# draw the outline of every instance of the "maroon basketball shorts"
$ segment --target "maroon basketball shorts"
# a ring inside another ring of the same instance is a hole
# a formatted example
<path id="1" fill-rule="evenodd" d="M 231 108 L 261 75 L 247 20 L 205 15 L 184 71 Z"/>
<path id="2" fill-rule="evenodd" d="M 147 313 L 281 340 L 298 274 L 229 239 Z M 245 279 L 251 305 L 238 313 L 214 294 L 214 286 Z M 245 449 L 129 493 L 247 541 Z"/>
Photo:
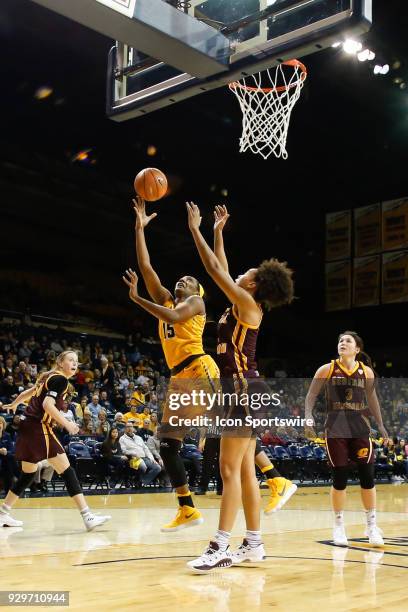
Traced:
<path id="1" fill-rule="evenodd" d="M 42 460 L 55 457 L 56 455 L 65 453 L 64 449 L 61 445 L 50 426 L 32 418 L 28 417 L 20 422 L 19 430 L 17 437 L 15 453 L 16 459 L 31 463 L 37 463 Z"/>
<path id="2" fill-rule="evenodd" d="M 330 433 L 326 438 L 326 448 L 329 461 L 332 467 L 340 467 L 347 466 L 350 461 L 358 464 L 370 464 L 374 462 L 374 455 L 371 441 L 369 437 L 355 438 L 338 438 L 330 437 Z"/>

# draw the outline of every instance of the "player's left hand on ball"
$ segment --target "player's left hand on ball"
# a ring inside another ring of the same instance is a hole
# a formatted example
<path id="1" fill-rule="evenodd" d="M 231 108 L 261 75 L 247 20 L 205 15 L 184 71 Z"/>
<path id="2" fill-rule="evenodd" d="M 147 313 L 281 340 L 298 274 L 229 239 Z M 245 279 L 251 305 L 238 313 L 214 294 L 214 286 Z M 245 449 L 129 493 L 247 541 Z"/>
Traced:
<path id="1" fill-rule="evenodd" d="M 129 288 L 129 295 L 130 299 L 135 300 L 138 296 L 138 291 L 137 286 L 138 282 L 138 278 L 137 274 L 131 269 L 127 269 L 129 270 L 126 270 L 125 275 L 121 277 L 125 283 Z"/>
<path id="2" fill-rule="evenodd" d="M 188 215 L 188 223 L 190 230 L 197 229 L 200 227 L 201 221 L 202 219 L 200 211 L 197 205 L 192 202 L 186 202 L 186 204 Z"/>

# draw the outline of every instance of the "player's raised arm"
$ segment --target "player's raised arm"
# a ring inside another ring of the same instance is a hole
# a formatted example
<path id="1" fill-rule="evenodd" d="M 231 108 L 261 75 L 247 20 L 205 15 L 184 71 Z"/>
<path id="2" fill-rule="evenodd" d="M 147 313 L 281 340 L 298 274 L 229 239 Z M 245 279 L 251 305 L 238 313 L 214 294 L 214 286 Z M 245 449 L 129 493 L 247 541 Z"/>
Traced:
<path id="1" fill-rule="evenodd" d="M 133 200 L 136 217 L 135 233 L 136 235 L 136 252 L 138 265 L 148 292 L 153 301 L 161 305 L 171 298 L 171 294 L 169 290 L 162 286 L 161 282 L 157 274 L 151 265 L 150 258 L 146 243 L 144 229 L 158 214 L 154 213 L 149 216 L 146 213 L 144 200 L 138 196 L 136 200 Z"/>
<path id="2" fill-rule="evenodd" d="M 198 296 L 192 296 L 183 302 L 179 303 L 175 308 L 169 308 L 150 301 L 143 298 L 138 294 L 138 278 L 134 270 L 128 269 L 122 279 L 129 288 L 129 296 L 131 300 L 140 306 L 145 310 L 160 320 L 170 324 L 182 324 L 196 315 L 201 314 L 205 314 L 205 309 L 203 299 Z"/>
<path id="3" fill-rule="evenodd" d="M 228 274 L 229 268 L 224 246 L 223 231 L 225 225 L 230 215 L 225 205 L 216 205 L 214 211 L 214 252 L 217 258 L 224 269 Z"/>
<path id="4" fill-rule="evenodd" d="M 255 304 L 253 297 L 246 291 L 236 284 L 205 240 L 200 231 L 201 217 L 199 207 L 191 202 L 186 204 L 187 207 L 189 227 L 201 259 L 207 272 L 228 298 L 232 304 L 237 305 L 244 320 L 246 311 L 253 312 Z"/>

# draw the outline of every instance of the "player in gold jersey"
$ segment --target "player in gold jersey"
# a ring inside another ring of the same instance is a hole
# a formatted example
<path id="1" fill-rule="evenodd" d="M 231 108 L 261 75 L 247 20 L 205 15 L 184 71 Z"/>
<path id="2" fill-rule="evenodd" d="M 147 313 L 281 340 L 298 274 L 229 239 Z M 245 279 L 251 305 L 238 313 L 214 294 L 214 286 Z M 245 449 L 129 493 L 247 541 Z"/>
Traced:
<path id="1" fill-rule="evenodd" d="M 134 202 L 136 215 L 136 250 L 138 264 L 148 292 L 153 301 L 139 297 L 137 285 L 138 281 L 136 273 L 129 269 L 123 279 L 129 288 L 129 295 L 132 300 L 159 320 L 159 335 L 167 364 L 171 372 L 171 377 L 160 430 L 161 444 L 160 453 L 171 482 L 177 493 L 179 502 L 179 509 L 175 519 L 163 527 L 162 531 L 168 532 L 203 523 L 202 514 L 195 508 L 187 482 L 187 478 L 183 462 L 179 454 L 182 441 L 189 428 L 183 426 L 183 419 L 203 415 L 208 407 L 204 403 L 179 406 L 177 410 L 169 405 L 169 398 L 196 391 L 214 394 L 219 388 L 219 370 L 212 358 L 204 352 L 202 339 L 206 318 L 205 305 L 203 299 L 203 289 L 196 278 L 189 276 L 184 276 L 177 281 L 173 297 L 170 291 L 163 286 L 151 264 L 144 233 L 145 228 L 157 213 L 147 216 L 144 201 L 140 197 Z"/>

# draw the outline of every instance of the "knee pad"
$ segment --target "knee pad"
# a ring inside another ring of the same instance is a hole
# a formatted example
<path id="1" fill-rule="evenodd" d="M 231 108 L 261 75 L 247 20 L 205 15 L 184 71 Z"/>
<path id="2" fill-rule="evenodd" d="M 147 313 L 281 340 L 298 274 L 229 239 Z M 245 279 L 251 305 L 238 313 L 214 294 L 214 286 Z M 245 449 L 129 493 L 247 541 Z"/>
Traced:
<path id="1" fill-rule="evenodd" d="M 181 441 L 169 438 L 165 438 L 161 440 L 160 447 L 160 452 L 164 465 L 166 471 L 174 488 L 178 488 L 187 484 L 187 479 L 184 464 L 179 454 L 181 447 Z"/>
<path id="2" fill-rule="evenodd" d="M 262 447 L 261 442 L 258 437 L 257 439 L 256 437 L 255 458 L 261 451 L 262 453 Z"/>
<path id="3" fill-rule="evenodd" d="M 25 490 L 27 488 L 33 483 L 36 472 L 28 473 L 22 472 L 14 486 L 10 489 L 12 493 L 19 497 Z"/>
<path id="4" fill-rule="evenodd" d="M 333 488 L 337 490 L 345 490 L 347 485 L 348 475 L 348 466 L 343 466 L 339 467 L 333 467 Z"/>
<path id="5" fill-rule="evenodd" d="M 358 465 L 358 471 L 359 475 L 360 485 L 362 489 L 371 489 L 375 487 L 374 478 L 374 464 L 365 464 L 361 465 Z"/>
<path id="6" fill-rule="evenodd" d="M 72 497 L 77 495 L 83 493 L 82 489 L 77 477 L 76 473 L 71 466 L 65 470 L 61 475 L 67 488 L 68 494 Z"/>

